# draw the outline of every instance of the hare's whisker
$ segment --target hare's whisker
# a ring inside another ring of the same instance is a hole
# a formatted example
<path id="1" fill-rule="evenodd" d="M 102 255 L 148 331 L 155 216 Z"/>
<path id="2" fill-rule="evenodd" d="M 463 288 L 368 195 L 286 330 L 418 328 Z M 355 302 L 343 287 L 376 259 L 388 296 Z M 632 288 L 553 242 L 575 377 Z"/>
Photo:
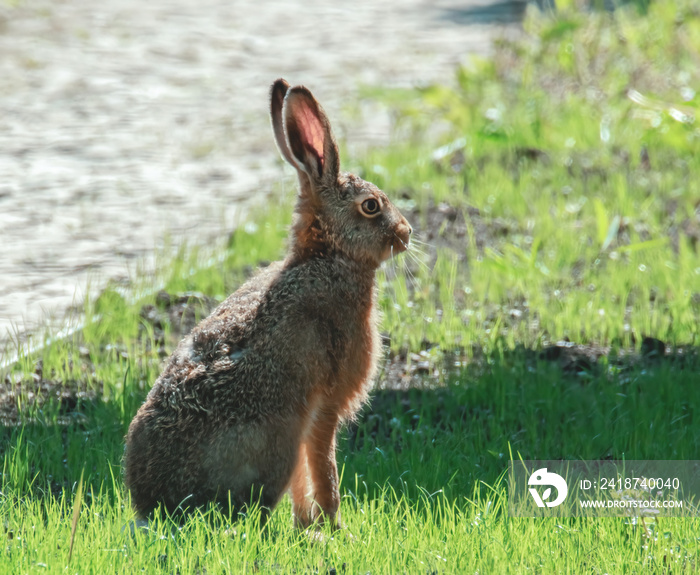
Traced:
<path id="1" fill-rule="evenodd" d="M 411 259 L 417 263 L 424 263 L 424 261 L 428 259 L 428 254 L 424 252 L 417 250 L 413 250 L 412 252 L 407 255 L 411 258 Z"/>
<path id="2" fill-rule="evenodd" d="M 395 263 L 394 258 L 395 260 L 394 252 L 394 248 L 392 243 L 390 253 L 390 265 L 392 272 L 392 277 L 395 277 Z"/>
<path id="3" fill-rule="evenodd" d="M 412 242 L 412 248 L 413 250 L 422 252 L 427 248 L 431 248 L 433 247 L 429 244 L 424 243 L 419 241 L 414 241 L 416 242 Z"/>
<path id="4" fill-rule="evenodd" d="M 391 250 L 391 257 L 392 279 L 394 280 L 399 276 L 398 272 L 396 258 L 394 252 L 394 247 L 392 243 Z M 392 295 L 393 304 L 395 308 L 399 307 L 396 290 L 396 287 L 393 289 L 389 290 Z M 396 286 L 396 282 L 395 281 L 393 286 Z"/>
<path id="5" fill-rule="evenodd" d="M 419 253 L 411 252 L 407 252 L 407 256 L 418 268 L 424 272 L 430 273 L 430 269 L 428 265 L 425 260 L 428 259 L 428 255 L 418 252 Z"/>
<path id="6" fill-rule="evenodd" d="M 428 254 L 428 252 L 420 247 L 416 246 L 412 246 L 411 252 L 415 255 L 420 256 L 424 258 L 427 258 Z"/>
<path id="7" fill-rule="evenodd" d="M 422 240 L 420 234 L 413 234 L 411 240 L 412 243 L 423 246 L 434 247 L 431 243 Z"/>
<path id="8" fill-rule="evenodd" d="M 427 248 L 433 248 L 433 246 L 422 241 L 416 238 L 412 238 L 410 242 L 410 247 L 411 251 L 415 251 L 422 252 Z"/>
<path id="9" fill-rule="evenodd" d="M 403 265 L 404 276 L 407 277 L 414 291 L 417 291 L 420 287 L 420 282 L 413 273 L 410 268 L 406 262 L 404 262 Z"/>

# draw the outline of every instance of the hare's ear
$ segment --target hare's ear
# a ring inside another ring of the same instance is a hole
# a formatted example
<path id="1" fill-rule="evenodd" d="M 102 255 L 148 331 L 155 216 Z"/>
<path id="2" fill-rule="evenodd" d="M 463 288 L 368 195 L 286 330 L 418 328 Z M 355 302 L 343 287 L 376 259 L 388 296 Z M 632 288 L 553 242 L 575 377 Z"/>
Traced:
<path id="1" fill-rule="evenodd" d="M 288 148 L 296 161 L 296 166 L 308 175 L 310 180 L 317 183 L 324 182 L 328 185 L 334 185 L 337 181 L 339 173 L 339 164 L 338 149 L 332 134 L 330 124 L 323 110 L 309 90 L 302 86 L 298 86 L 288 90 L 285 100 L 283 112 L 284 126 Z"/>
<path id="2" fill-rule="evenodd" d="M 284 159 L 293 166 L 297 168 L 297 164 L 292 155 L 288 147 L 284 131 L 283 113 L 284 100 L 290 85 L 284 79 L 280 78 L 273 83 L 270 92 L 270 109 L 272 126 L 277 146 Z"/>

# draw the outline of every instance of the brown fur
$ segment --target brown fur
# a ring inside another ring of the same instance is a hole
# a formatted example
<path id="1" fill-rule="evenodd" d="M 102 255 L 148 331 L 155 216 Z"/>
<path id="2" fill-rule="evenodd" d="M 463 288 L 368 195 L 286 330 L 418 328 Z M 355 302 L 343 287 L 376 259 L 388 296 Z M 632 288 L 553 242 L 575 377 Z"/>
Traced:
<path id="1" fill-rule="evenodd" d="M 143 517 L 162 504 L 169 512 L 214 501 L 242 505 L 254 499 L 271 510 L 289 488 L 296 525 L 305 527 L 316 521 L 340 525 L 338 479 L 335 452 L 337 427 L 355 415 L 364 402 L 381 351 L 377 327 L 375 270 L 389 255 L 407 249 L 411 228 L 403 217 L 379 189 L 355 176 L 339 172 L 338 151 L 324 111 L 305 87 L 290 88 L 284 80 L 278 80 L 271 89 L 271 112 L 274 135 L 283 157 L 299 171 L 300 193 L 287 258 L 264 269 L 237 290 L 179 344 L 130 426 L 126 441 L 125 478 L 136 511 Z M 382 207 L 376 216 L 366 214 L 362 201 L 373 199 Z"/>

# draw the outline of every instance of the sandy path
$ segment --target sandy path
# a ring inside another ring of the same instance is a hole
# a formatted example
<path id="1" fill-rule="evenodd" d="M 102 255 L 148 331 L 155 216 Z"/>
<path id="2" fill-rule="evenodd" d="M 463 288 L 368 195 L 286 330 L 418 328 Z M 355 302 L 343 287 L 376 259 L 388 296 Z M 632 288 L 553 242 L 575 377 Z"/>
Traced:
<path id="1" fill-rule="evenodd" d="M 343 121 L 340 108 L 352 101 L 358 83 L 395 86 L 450 80 L 455 66 L 473 53 L 487 54 L 493 35 L 517 33 L 524 1 L 360 0 L 356 2 L 216 0 L 105 0 L 100 2 L 27 0 L 12 8 L 0 3 L 0 355 L 10 335 L 30 332 L 51 316 L 60 320 L 75 298 L 81 298 L 90 278 L 94 290 L 108 279 L 125 275 L 129 263 L 146 257 L 169 236 L 175 241 L 206 242 L 225 235 L 249 201 L 270 192 L 273 181 L 288 178 L 272 142 L 267 115 L 267 88 L 277 76 L 309 86 L 325 106 L 340 137 L 357 146 L 388 140 L 388 125 L 379 114 L 353 126 Z"/>

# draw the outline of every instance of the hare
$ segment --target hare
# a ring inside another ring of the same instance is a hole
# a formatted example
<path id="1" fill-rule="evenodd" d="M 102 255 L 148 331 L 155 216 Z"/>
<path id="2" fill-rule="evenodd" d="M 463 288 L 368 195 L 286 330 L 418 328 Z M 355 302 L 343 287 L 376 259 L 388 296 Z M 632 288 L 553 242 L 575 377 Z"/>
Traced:
<path id="1" fill-rule="evenodd" d="M 179 344 L 130 425 L 126 439 L 125 479 L 136 513 L 143 518 L 161 504 L 169 513 L 213 502 L 243 506 L 255 499 L 267 516 L 288 489 L 291 495 L 295 525 L 302 528 L 321 522 L 340 527 L 338 471 L 335 456 L 338 425 L 354 417 L 366 399 L 381 350 L 377 324 L 375 272 L 383 261 L 407 249 L 412 229 L 400 212 L 376 186 L 354 175 L 340 172 L 338 149 L 324 111 L 308 89 L 279 79 L 271 86 L 271 120 L 276 143 L 283 158 L 297 169 L 300 187 L 286 258 L 260 271 L 221 304 Z"/>

